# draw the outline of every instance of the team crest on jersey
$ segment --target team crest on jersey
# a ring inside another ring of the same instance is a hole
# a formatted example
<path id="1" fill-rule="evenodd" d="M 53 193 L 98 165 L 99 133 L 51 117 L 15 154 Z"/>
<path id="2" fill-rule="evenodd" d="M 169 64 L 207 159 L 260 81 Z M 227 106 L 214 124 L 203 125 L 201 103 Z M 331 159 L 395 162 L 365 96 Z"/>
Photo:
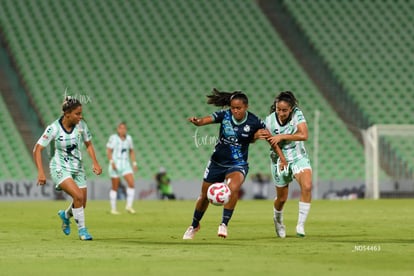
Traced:
<path id="1" fill-rule="evenodd" d="M 57 170 L 56 172 L 57 178 L 61 178 L 63 176 L 63 172 L 61 170 Z"/>
<path id="2" fill-rule="evenodd" d="M 245 125 L 243 129 L 245 132 L 250 132 L 250 126 L 249 125 Z"/>

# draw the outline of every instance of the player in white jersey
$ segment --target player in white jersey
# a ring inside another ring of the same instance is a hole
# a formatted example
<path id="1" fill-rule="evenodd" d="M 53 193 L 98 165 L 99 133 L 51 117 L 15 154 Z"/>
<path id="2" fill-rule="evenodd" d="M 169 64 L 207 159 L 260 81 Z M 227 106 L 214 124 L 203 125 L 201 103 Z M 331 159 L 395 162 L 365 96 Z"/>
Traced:
<path id="1" fill-rule="evenodd" d="M 86 145 L 86 149 L 92 160 L 93 164 L 93 172 L 98 175 L 103 172 L 96 158 L 95 152 L 91 140 L 91 135 L 86 124 L 82 119 L 82 104 L 76 99 L 67 96 L 62 106 L 63 115 L 57 120 L 48 126 L 34 147 L 33 154 L 38 171 L 38 185 L 42 185 L 46 184 L 46 178 L 42 163 L 41 151 L 50 144 L 54 149 L 54 154 L 50 162 L 50 173 L 56 190 L 62 190 L 72 197 L 72 201 L 69 207 L 65 210 L 59 210 L 58 215 L 62 221 L 62 229 L 65 235 L 70 235 L 70 217 L 73 216 L 78 227 L 78 232 L 80 240 L 93 240 L 85 225 L 85 217 L 84 208 L 86 207 L 87 195 L 86 177 L 83 166 L 81 150 L 82 144 Z"/>
<path id="2" fill-rule="evenodd" d="M 109 194 L 111 209 L 111 214 L 119 214 L 116 207 L 117 193 L 120 182 L 120 178 L 123 177 L 127 183 L 128 186 L 126 192 L 126 211 L 132 214 L 136 213 L 132 206 L 135 194 L 134 183 L 134 176 L 133 171 L 137 171 L 137 166 L 134 149 L 132 137 L 127 134 L 127 128 L 126 124 L 122 122 L 117 126 L 117 134 L 110 135 L 107 145 L 107 154 L 109 162 L 109 174 L 111 178 L 112 187 Z M 131 167 L 131 160 L 133 165 L 133 169 Z"/>
<path id="3" fill-rule="evenodd" d="M 306 121 L 301 110 L 299 109 L 297 100 L 292 92 L 286 91 L 280 93 L 276 98 L 271 108 L 271 114 L 266 117 L 266 126 L 272 136 L 267 139 L 272 147 L 270 154 L 271 158 L 271 172 L 275 183 L 277 196 L 274 201 L 274 219 L 276 234 L 283 239 L 286 235 L 285 225 L 283 223 L 283 207 L 288 197 L 288 188 L 294 177 L 301 188 L 301 194 L 299 204 L 299 212 L 296 230 L 297 236 L 304 237 L 305 235 L 304 227 L 311 205 L 312 175 L 312 171 L 309 159 L 305 149 L 304 143 L 308 138 L 308 130 Z M 277 154 L 277 146 L 281 148 L 282 154 Z"/>

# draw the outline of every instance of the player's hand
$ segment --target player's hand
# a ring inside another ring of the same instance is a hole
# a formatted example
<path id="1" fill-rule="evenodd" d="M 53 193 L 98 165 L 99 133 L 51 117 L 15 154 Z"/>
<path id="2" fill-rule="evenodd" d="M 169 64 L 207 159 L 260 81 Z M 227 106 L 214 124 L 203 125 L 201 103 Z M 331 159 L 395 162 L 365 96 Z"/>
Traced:
<path id="1" fill-rule="evenodd" d="M 116 171 L 117 169 L 117 168 L 114 162 L 111 163 L 112 169 Z"/>
<path id="2" fill-rule="evenodd" d="M 39 172 L 38 175 L 37 181 L 37 185 L 45 185 L 46 183 L 46 178 L 44 174 L 44 173 Z"/>
<path id="3" fill-rule="evenodd" d="M 282 141 L 281 137 L 282 139 L 281 135 L 273 135 L 275 136 L 271 136 L 267 138 L 267 140 L 271 146 L 273 146 L 278 144 Z"/>
<path id="4" fill-rule="evenodd" d="M 137 164 L 133 164 L 133 168 L 134 172 L 137 172 L 138 170 Z"/>
<path id="5" fill-rule="evenodd" d="M 199 125 L 201 121 L 202 120 L 196 117 L 191 117 L 187 119 L 189 120 L 188 121 L 192 123 L 197 126 L 199 126 Z"/>
<path id="6" fill-rule="evenodd" d="M 285 158 L 281 158 L 279 163 L 279 167 L 280 171 L 284 171 L 288 168 L 288 164 Z"/>
<path id="7" fill-rule="evenodd" d="M 254 135 L 254 140 L 261 139 L 266 139 L 270 137 L 271 137 L 271 132 L 270 134 L 269 130 L 265 129 L 259 129 Z"/>
<path id="8" fill-rule="evenodd" d="M 100 165 L 98 164 L 94 164 L 93 167 L 93 173 L 97 174 L 95 175 L 100 175 L 102 173 L 102 169 Z"/>

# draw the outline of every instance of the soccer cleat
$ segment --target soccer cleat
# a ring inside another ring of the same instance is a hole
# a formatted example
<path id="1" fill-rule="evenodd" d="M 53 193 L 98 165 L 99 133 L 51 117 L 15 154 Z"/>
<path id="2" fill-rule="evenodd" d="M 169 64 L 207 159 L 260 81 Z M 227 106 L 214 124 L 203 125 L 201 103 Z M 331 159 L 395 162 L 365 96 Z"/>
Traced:
<path id="1" fill-rule="evenodd" d="M 286 229 L 284 224 L 277 222 L 276 218 L 274 216 L 273 220 L 274 220 L 275 229 L 277 236 L 281 238 L 285 238 L 286 236 Z"/>
<path id="2" fill-rule="evenodd" d="M 126 207 L 126 211 L 131 214 L 135 214 L 137 212 L 131 207 Z"/>
<path id="3" fill-rule="evenodd" d="M 92 240 L 92 237 L 88 232 L 86 227 L 82 228 L 78 230 L 80 240 L 86 240 L 84 241 L 91 240 Z"/>
<path id="4" fill-rule="evenodd" d="M 189 226 L 183 236 L 183 239 L 186 240 L 193 239 L 195 235 L 200 229 L 201 228 L 200 223 L 195 229 L 193 226 Z"/>
<path id="5" fill-rule="evenodd" d="M 61 218 L 62 222 L 62 227 L 61 225 L 62 230 L 65 235 L 69 235 L 71 230 L 70 229 L 70 221 L 65 215 L 65 211 L 63 210 L 59 210 L 58 212 L 58 216 Z"/>
<path id="6" fill-rule="evenodd" d="M 218 236 L 224 238 L 228 237 L 227 236 L 227 226 L 223 223 L 222 222 L 219 226 L 218 231 Z"/>
<path id="7" fill-rule="evenodd" d="M 111 213 L 113 215 L 119 215 L 120 213 L 116 210 L 111 210 L 110 214 Z"/>
<path id="8" fill-rule="evenodd" d="M 300 237 L 305 237 L 305 235 L 304 226 L 302 225 L 297 225 L 296 228 L 297 236 Z"/>

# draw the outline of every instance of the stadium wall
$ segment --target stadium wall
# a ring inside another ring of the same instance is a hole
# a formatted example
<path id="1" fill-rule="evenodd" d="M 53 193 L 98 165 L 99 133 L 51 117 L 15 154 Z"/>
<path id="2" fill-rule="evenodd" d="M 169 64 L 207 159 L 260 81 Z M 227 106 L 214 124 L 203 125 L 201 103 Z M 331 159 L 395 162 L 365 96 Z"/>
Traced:
<path id="1" fill-rule="evenodd" d="M 59 200 L 68 198 L 66 194 L 62 192 L 56 192 L 51 181 L 48 181 L 46 185 L 38 187 L 35 180 L 0 180 L 0 201 L 15 201 L 38 200 Z M 327 181 L 319 183 L 318 190 L 319 194 L 314 196 L 315 200 L 324 198 L 331 199 L 352 199 L 359 198 L 357 194 L 364 191 L 364 180 L 359 181 L 349 181 L 333 182 Z M 173 189 L 177 199 L 186 200 L 195 200 L 199 195 L 201 184 L 201 179 L 194 181 L 172 181 Z M 90 180 L 88 183 L 88 199 L 93 200 L 107 200 L 110 187 L 111 186 L 109 180 Z M 158 200 L 155 182 L 146 180 L 136 180 L 136 192 L 135 196 L 137 200 Z M 414 187 L 410 181 L 400 181 L 397 183 L 390 181 L 381 181 L 380 186 L 381 192 L 388 195 L 402 193 L 408 194 L 414 192 Z M 243 184 L 243 199 L 253 199 L 255 184 L 250 179 Z M 300 190 L 297 183 L 292 183 L 289 193 L 289 198 L 296 199 L 300 197 Z M 275 195 L 274 187 L 271 183 L 267 183 L 265 195 L 267 199 L 273 199 Z M 122 193 L 119 193 L 122 198 Z"/>

